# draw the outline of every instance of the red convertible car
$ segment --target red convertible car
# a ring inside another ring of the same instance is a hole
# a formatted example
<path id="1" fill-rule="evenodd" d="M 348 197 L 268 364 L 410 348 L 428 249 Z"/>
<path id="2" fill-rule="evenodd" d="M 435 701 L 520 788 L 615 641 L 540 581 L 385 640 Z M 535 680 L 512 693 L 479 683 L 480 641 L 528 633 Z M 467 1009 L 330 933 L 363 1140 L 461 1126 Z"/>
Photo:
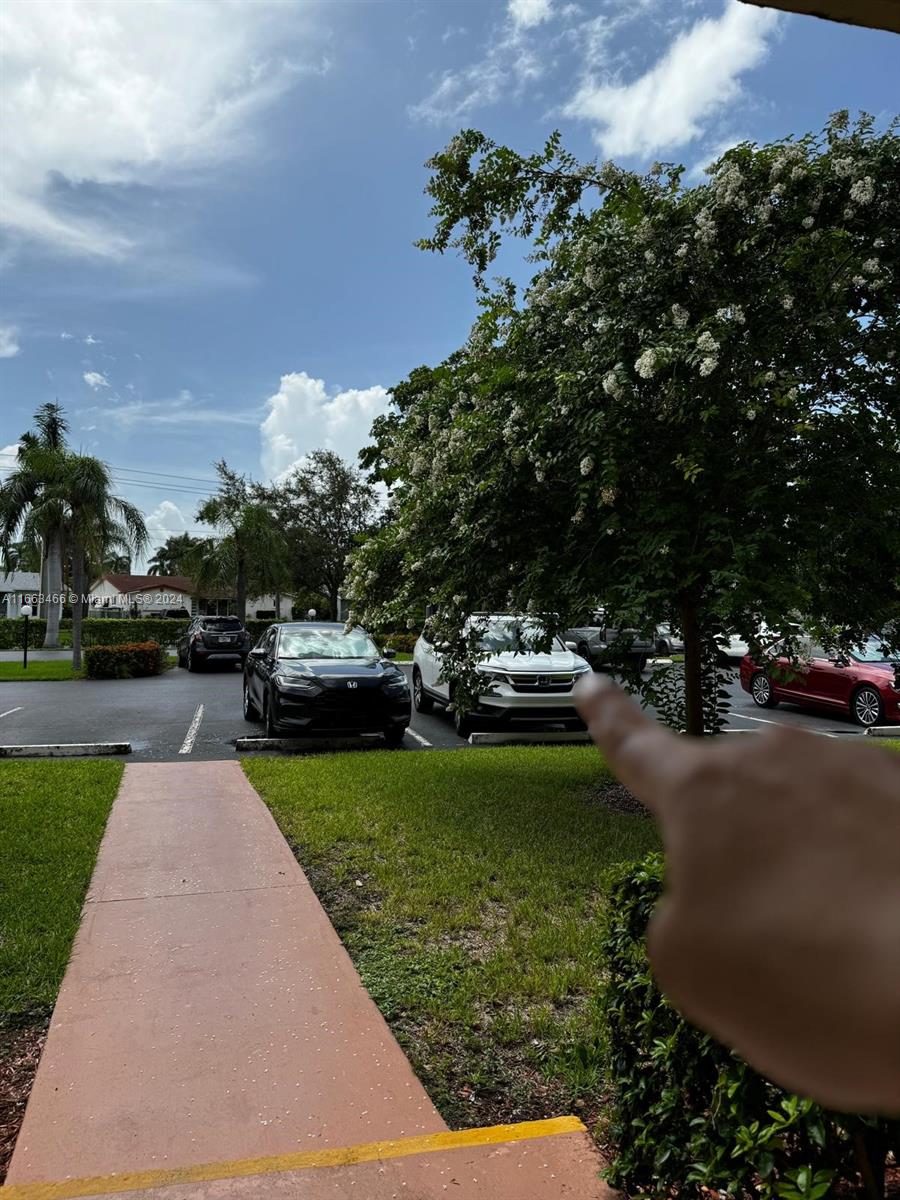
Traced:
<path id="1" fill-rule="evenodd" d="M 787 657 L 778 657 L 765 664 L 757 664 L 749 654 L 740 663 L 740 683 L 759 707 L 773 708 L 782 700 L 802 705 L 817 706 L 848 714 L 859 724 L 868 727 L 881 723 L 900 724 L 900 658 L 887 656 L 880 638 L 872 637 L 860 646 L 843 653 L 827 650 L 809 639 L 801 645 L 799 660 L 792 664 Z"/>

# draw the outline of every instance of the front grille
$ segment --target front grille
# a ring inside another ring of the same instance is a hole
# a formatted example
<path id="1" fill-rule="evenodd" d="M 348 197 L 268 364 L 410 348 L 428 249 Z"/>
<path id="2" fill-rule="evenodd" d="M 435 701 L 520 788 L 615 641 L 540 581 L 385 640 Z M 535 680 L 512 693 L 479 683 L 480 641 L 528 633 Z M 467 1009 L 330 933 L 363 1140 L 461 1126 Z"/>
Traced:
<path id="1" fill-rule="evenodd" d="M 574 675 L 570 672 L 566 673 L 528 674 L 523 673 L 511 674 L 509 678 L 513 690 L 522 694 L 557 694 L 571 692 L 574 681 Z"/>

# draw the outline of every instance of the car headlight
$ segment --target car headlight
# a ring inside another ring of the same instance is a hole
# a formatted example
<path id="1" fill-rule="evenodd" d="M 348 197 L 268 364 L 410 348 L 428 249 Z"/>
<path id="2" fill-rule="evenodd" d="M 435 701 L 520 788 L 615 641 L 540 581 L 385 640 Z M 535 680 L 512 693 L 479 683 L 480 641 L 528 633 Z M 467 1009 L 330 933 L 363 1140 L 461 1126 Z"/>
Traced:
<path id="1" fill-rule="evenodd" d="M 586 663 L 574 666 L 572 670 L 574 675 L 582 675 L 591 672 L 592 668 Z"/>
<path id="2" fill-rule="evenodd" d="M 508 674 L 500 671 L 478 668 L 479 674 L 482 678 L 489 682 L 500 683 L 510 683 Z"/>
<path id="3" fill-rule="evenodd" d="M 289 693 L 307 695 L 312 695 L 318 692 L 319 688 L 315 681 L 301 677 L 276 673 L 273 677 L 273 682 L 282 690 Z"/>
<path id="4" fill-rule="evenodd" d="M 391 696 L 404 697 L 409 694 L 409 685 L 405 675 L 399 674 L 394 677 L 389 677 L 384 680 L 383 685 L 385 692 Z"/>

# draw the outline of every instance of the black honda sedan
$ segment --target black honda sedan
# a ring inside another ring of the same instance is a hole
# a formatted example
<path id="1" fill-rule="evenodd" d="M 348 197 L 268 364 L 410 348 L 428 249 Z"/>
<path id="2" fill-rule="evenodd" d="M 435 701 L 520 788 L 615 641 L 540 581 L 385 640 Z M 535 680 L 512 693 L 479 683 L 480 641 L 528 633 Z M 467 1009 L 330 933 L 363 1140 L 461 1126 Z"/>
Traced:
<path id="1" fill-rule="evenodd" d="M 382 654 L 367 633 L 358 627 L 348 631 L 342 623 L 318 622 L 298 622 L 271 625 L 248 655 L 244 668 L 243 709 L 247 721 L 263 720 L 267 736 L 276 737 L 296 733 L 382 733 L 389 745 L 400 745 L 412 714 L 409 686 L 404 673 L 390 660 L 393 652 Z"/>

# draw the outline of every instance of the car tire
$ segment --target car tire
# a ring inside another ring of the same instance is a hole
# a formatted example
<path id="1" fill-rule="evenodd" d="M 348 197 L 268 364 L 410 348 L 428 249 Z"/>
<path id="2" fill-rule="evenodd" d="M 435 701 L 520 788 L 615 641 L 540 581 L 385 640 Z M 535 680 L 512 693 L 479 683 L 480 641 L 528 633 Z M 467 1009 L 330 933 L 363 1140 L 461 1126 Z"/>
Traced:
<path id="1" fill-rule="evenodd" d="M 264 703 L 264 707 L 263 718 L 265 726 L 265 736 L 268 738 L 277 738 L 281 736 L 279 728 L 272 715 L 271 697 L 267 693 Z"/>
<path id="2" fill-rule="evenodd" d="M 393 748 L 399 748 L 403 743 L 406 730 L 406 726 L 400 727 L 392 727 L 384 731 L 384 738 L 388 747 Z"/>
<path id="3" fill-rule="evenodd" d="M 758 707 L 771 708 L 778 707 L 779 700 L 775 697 L 770 678 L 763 671 L 754 674 L 750 680 L 749 691 L 754 702 Z"/>
<path id="4" fill-rule="evenodd" d="M 187 666 L 185 660 L 183 653 L 179 650 L 177 653 L 177 662 L 178 668 L 183 669 Z"/>
<path id="5" fill-rule="evenodd" d="M 434 705 L 433 699 L 426 693 L 419 668 L 414 666 L 413 673 L 413 699 L 415 711 L 425 714 L 432 712 Z"/>
<path id="6" fill-rule="evenodd" d="M 876 689 L 870 685 L 864 685 L 856 690 L 851 699 L 850 707 L 851 715 L 856 723 L 866 728 L 870 728 L 879 724 L 883 718 L 883 708 L 881 698 Z"/>
<path id="7" fill-rule="evenodd" d="M 188 671 L 194 673 L 199 672 L 200 668 L 200 664 L 193 651 L 194 650 L 189 650 L 188 655 L 187 667 Z"/>
<path id="8" fill-rule="evenodd" d="M 259 718 L 259 713 L 250 695 L 248 684 L 246 677 L 243 682 L 243 702 L 242 706 L 244 719 L 249 722 L 258 722 Z"/>
<path id="9" fill-rule="evenodd" d="M 642 674 L 647 669 L 648 657 L 647 655 L 643 655 L 638 658 L 636 663 L 638 672 Z"/>
<path id="10" fill-rule="evenodd" d="M 589 646 L 585 643 L 580 643 L 577 649 L 577 654 L 590 664 L 593 668 L 593 661 Z"/>
<path id="11" fill-rule="evenodd" d="M 470 714 L 461 712 L 458 708 L 454 708 L 453 715 L 454 726 L 458 736 L 466 740 L 474 730 L 474 725 Z"/>

